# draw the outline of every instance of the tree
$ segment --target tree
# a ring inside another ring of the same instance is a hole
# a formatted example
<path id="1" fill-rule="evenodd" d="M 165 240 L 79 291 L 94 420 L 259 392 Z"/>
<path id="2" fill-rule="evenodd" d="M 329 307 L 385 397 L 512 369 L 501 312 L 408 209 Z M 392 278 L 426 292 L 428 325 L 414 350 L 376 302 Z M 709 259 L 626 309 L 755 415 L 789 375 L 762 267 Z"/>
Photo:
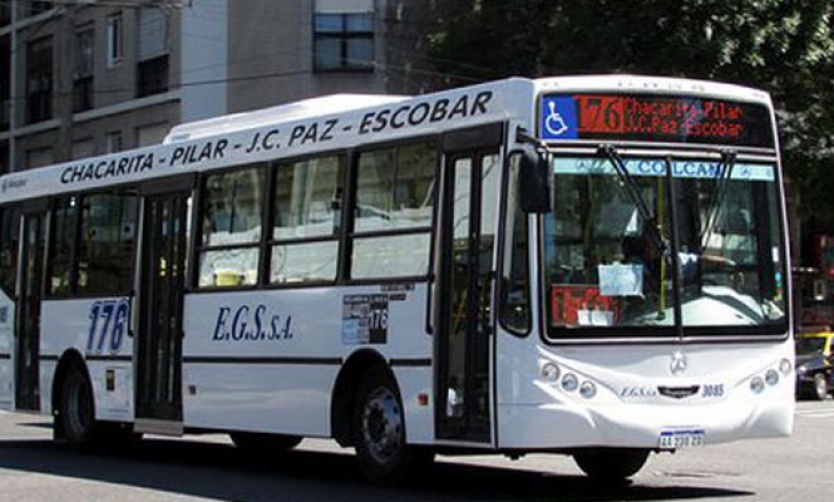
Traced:
<path id="1" fill-rule="evenodd" d="M 440 29 L 429 37 L 437 69 L 446 75 L 445 86 L 516 75 L 529 76 L 626 72 L 713 79 L 763 88 L 772 94 L 777 111 L 784 166 L 794 185 L 803 195 L 802 213 L 834 222 L 834 198 L 826 194 L 834 184 L 834 1 L 821 0 L 617 0 L 457 0 L 445 9 Z"/>

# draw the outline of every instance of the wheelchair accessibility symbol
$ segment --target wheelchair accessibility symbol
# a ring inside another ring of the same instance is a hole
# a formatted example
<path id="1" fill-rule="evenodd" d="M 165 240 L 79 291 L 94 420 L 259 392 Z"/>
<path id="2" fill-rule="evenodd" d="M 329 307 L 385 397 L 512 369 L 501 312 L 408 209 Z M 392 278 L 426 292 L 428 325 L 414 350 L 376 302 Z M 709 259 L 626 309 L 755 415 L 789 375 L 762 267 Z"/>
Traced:
<path id="1" fill-rule="evenodd" d="M 572 98 L 568 96 L 550 96 L 542 99 L 542 104 L 540 130 L 542 139 L 574 139 L 578 137 L 577 133 L 576 106 Z"/>

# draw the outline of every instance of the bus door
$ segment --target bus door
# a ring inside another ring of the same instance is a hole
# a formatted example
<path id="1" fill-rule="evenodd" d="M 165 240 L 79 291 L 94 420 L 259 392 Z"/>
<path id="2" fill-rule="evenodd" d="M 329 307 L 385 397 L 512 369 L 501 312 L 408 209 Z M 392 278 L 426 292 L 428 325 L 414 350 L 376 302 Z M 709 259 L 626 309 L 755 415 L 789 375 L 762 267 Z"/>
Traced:
<path id="1" fill-rule="evenodd" d="M 18 279 L 18 304 L 15 331 L 15 401 L 17 410 L 40 411 L 39 372 L 41 312 L 41 302 L 43 298 L 45 253 L 47 232 L 46 227 L 47 201 L 44 199 L 23 207 L 21 219 L 22 231 L 22 250 Z"/>
<path id="2" fill-rule="evenodd" d="M 138 327 L 136 342 L 136 430 L 142 432 L 177 435 L 182 433 L 182 354 L 184 289 L 186 282 L 186 270 L 188 216 L 194 179 L 190 176 L 142 187 L 142 238 L 140 252 L 139 296 L 137 321 Z"/>
<path id="3" fill-rule="evenodd" d="M 444 158 L 441 206 L 438 264 L 438 279 L 435 309 L 437 316 L 435 343 L 436 379 L 436 426 L 438 438 L 445 439 L 488 443 L 490 439 L 491 409 L 490 353 L 494 344 L 492 310 L 494 232 L 497 206 L 496 191 L 500 177 L 499 146 L 503 136 L 503 127 L 495 125 L 454 133 L 443 138 Z"/>

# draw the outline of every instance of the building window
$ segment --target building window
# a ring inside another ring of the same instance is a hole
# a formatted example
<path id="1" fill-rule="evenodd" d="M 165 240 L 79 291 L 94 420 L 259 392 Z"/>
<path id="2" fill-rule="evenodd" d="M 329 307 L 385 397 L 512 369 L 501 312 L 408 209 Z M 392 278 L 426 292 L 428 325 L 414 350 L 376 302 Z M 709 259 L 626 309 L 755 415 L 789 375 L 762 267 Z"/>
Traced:
<path id="1" fill-rule="evenodd" d="M 108 67 L 114 67 L 121 63 L 124 57 L 123 46 L 123 24 L 122 13 L 117 14 L 107 18 L 107 38 L 108 44 L 107 61 Z"/>
<path id="2" fill-rule="evenodd" d="M 314 70 L 319 71 L 369 71 L 373 70 L 374 48 L 374 17 L 372 12 L 352 13 L 330 13 L 316 12 L 314 26 Z"/>
<path id="3" fill-rule="evenodd" d="M 139 9 L 138 16 L 137 79 L 137 96 L 141 97 L 168 91 L 169 79 L 168 20 L 163 10 L 155 8 Z"/>
<path id="4" fill-rule="evenodd" d="M 73 73 L 73 112 L 75 113 L 87 110 L 93 108 L 94 40 L 94 30 L 92 26 L 88 26 L 76 32 L 75 39 L 75 63 Z"/>
<path id="5" fill-rule="evenodd" d="M 105 153 L 109 154 L 119 152 L 123 150 L 122 141 L 122 134 L 119 130 L 105 134 Z"/>
<path id="6" fill-rule="evenodd" d="M 27 119 L 28 123 L 38 122 L 52 118 L 52 98 L 53 76 L 52 60 L 53 56 L 53 46 L 52 37 L 45 37 L 29 43 L 26 51 L 27 71 L 26 89 L 27 101 Z"/>

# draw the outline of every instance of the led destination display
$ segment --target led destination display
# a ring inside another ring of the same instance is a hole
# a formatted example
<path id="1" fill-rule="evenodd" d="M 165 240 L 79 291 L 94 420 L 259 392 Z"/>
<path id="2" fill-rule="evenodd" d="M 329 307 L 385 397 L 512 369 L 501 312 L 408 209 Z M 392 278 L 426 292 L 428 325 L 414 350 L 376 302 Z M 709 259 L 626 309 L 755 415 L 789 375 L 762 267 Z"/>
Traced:
<path id="1" fill-rule="evenodd" d="M 547 140 L 570 139 L 609 139 L 617 141 L 657 141 L 679 143 L 717 144 L 764 148 L 774 147 L 769 114 L 763 105 L 715 99 L 705 99 L 681 96 L 625 94 L 621 95 L 605 94 L 578 94 L 574 95 L 550 95 L 542 97 L 540 112 L 540 136 Z"/>

